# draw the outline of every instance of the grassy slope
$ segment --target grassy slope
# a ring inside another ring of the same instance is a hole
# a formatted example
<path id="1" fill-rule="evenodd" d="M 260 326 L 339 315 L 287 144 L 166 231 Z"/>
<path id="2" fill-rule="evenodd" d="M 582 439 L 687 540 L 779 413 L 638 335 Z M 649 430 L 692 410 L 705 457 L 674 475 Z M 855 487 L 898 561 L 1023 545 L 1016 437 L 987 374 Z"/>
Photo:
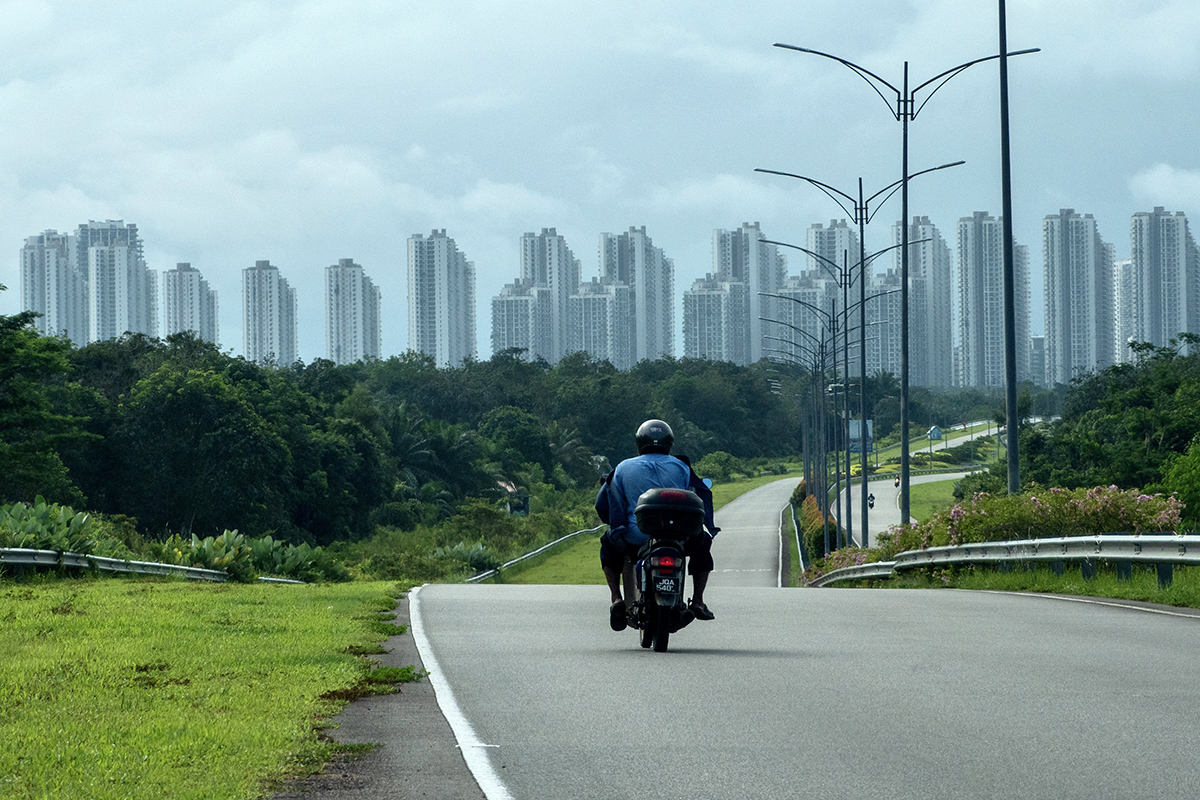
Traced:
<path id="1" fill-rule="evenodd" d="M 326 695 L 355 687 L 366 675 L 367 663 L 347 650 L 372 646 L 399 629 L 381 624 L 379 613 L 395 607 L 395 583 L 363 583 L 311 586 L 213 584 L 123 579 L 79 579 L 0 585 L 0 773 L 0 797 L 174 798 L 255 798 L 279 778 L 320 767 L 332 747 L 318 741 L 315 725 L 343 705 Z"/>

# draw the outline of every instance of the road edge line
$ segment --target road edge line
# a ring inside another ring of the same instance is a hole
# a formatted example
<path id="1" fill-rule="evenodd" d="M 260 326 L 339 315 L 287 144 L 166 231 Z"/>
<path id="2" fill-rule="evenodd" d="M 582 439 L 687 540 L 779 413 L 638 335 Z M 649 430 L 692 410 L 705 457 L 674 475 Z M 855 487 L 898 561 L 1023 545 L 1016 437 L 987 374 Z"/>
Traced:
<path id="1" fill-rule="evenodd" d="M 409 595 L 409 610 L 411 631 L 442 713 L 452 729 L 465 762 L 487 800 L 514 800 L 512 796 L 494 768 L 486 752 L 488 746 L 480 741 L 472 726 L 459 706 L 452 690 L 444 676 L 424 630 L 419 597 L 424 585 L 412 590 Z"/>

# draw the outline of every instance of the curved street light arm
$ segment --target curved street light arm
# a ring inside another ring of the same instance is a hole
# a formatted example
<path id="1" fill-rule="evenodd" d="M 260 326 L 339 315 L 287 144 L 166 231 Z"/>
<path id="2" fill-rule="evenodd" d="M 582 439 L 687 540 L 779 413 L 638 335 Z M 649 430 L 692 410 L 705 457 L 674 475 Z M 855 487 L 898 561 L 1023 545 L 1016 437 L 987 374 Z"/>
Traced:
<path id="1" fill-rule="evenodd" d="M 753 171 L 763 173 L 791 177 L 808 182 L 821 190 L 837 203 L 847 214 L 857 222 L 857 214 L 846 207 L 840 198 L 844 198 L 857 208 L 856 200 L 849 195 L 827 184 L 809 177 L 781 171 L 761 168 L 757 168 Z"/>
<path id="2" fill-rule="evenodd" d="M 905 179 L 901 178 L 880 190 L 864 201 L 864 207 L 869 207 L 874 200 L 886 192 L 886 196 L 879 203 L 874 212 L 868 214 L 865 221 L 868 225 L 883 204 L 903 185 Z M 955 162 L 945 164 L 932 168 L 928 168 L 912 174 L 908 176 L 909 180 L 924 174 L 940 170 L 965 164 L 965 160 L 960 160 Z"/>
<path id="3" fill-rule="evenodd" d="M 898 109 L 902 96 L 902 92 L 886 80 L 863 67 L 840 57 L 824 52 L 802 47 L 780 43 L 774 43 L 776 47 L 825 57 L 838 62 L 850 69 L 867 83 L 884 101 L 898 121 L 902 118 Z M 897 109 L 893 109 L 891 100 L 881 92 L 878 85 L 872 79 L 895 93 L 896 97 Z"/>
<path id="4" fill-rule="evenodd" d="M 827 327 L 832 326 L 832 318 L 829 313 L 819 307 L 796 298 L 788 296 L 763 292 L 756 293 L 761 296 L 767 296 L 791 301 L 802 305 L 822 315 L 827 323 Z"/>
<path id="5" fill-rule="evenodd" d="M 910 119 L 915 120 L 920 112 L 938 90 L 954 77 L 968 68 L 977 64 L 1001 58 L 1003 54 L 996 54 L 991 56 L 979 58 L 959 65 L 943 72 L 919 85 L 910 91 L 910 96 L 914 101 L 918 92 L 924 88 L 936 82 L 941 81 L 930 92 L 928 96 L 911 112 Z M 1040 47 L 1007 53 L 1009 57 L 1039 52 Z"/>
<path id="6" fill-rule="evenodd" d="M 764 335 L 764 339 L 782 342 L 803 351 L 815 359 L 819 358 L 815 352 L 801 344 L 785 338 L 766 335 Z"/>
<path id="7" fill-rule="evenodd" d="M 759 316 L 759 320 L 762 321 L 769 322 L 782 325 L 806 336 L 819 346 L 820 341 L 817 337 L 805 330 L 799 327 L 783 321 Z"/>
<path id="8" fill-rule="evenodd" d="M 899 249 L 904 246 L 903 242 L 883 249 L 867 256 L 865 260 L 865 264 L 870 264 L 874 259 L 893 250 Z M 910 245 L 919 244 L 932 241 L 931 237 L 926 239 L 911 240 L 907 243 Z"/>
<path id="9" fill-rule="evenodd" d="M 772 240 L 762 239 L 763 242 L 772 245 L 786 247 L 798 250 L 818 260 L 821 266 L 825 267 L 827 271 L 830 271 L 831 277 L 840 284 L 839 276 L 830 270 L 830 266 L 841 273 L 841 269 L 836 263 L 826 257 L 805 248 L 793 244 Z"/>

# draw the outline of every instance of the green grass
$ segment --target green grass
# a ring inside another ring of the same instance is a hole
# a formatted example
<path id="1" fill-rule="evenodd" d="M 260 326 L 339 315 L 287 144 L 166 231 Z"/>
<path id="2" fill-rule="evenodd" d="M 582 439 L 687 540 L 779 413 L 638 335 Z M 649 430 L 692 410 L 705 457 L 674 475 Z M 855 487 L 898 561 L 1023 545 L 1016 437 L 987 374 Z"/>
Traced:
<path id="1" fill-rule="evenodd" d="M 956 480 L 950 480 L 928 483 L 915 483 L 910 485 L 910 514 L 922 523 L 938 512 L 952 507 L 955 501 L 953 491 Z"/>
<path id="2" fill-rule="evenodd" d="M 383 638 L 404 629 L 383 621 L 400 593 L 395 583 L 370 583 L 293 586 L 190 583 L 141 579 L 51 579 L 28 583 L 0 582 L 0 794 L 7 798 L 255 798 L 279 786 L 280 780 L 318 770 L 336 747 L 319 739 L 318 725 L 354 697 L 388 690 L 370 677 L 395 682 L 420 678 L 419 673 L 371 675 L 369 662 L 354 652 L 373 652 Z"/>
<path id="3" fill-rule="evenodd" d="M 500 580 L 505 583 L 547 585 L 592 585 L 605 583 L 599 560 L 600 533 L 594 534 L 582 534 L 571 541 L 536 559 L 532 565 L 519 569 L 510 569 L 503 572 Z"/>
<path id="4" fill-rule="evenodd" d="M 923 570 L 872 584 L 888 588 L 953 588 L 977 590 L 1034 592 L 1142 601 L 1181 607 L 1200 608 L 1200 567 L 1175 567 L 1173 584 L 1166 588 L 1159 588 L 1153 567 L 1134 566 L 1131 580 L 1119 580 L 1112 565 L 1102 563 L 1095 578 L 1085 581 L 1078 566 L 1067 565 L 1062 575 L 1055 574 L 1047 565 L 1039 565 L 1034 569 L 1026 569 L 1016 565 L 1008 572 L 978 567 L 936 570 Z"/>
<path id="5" fill-rule="evenodd" d="M 787 475 L 764 475 L 716 484 L 712 487 L 714 506 L 717 509 L 746 493 L 761 486 L 791 477 L 798 483 L 802 477 L 798 471 Z"/>

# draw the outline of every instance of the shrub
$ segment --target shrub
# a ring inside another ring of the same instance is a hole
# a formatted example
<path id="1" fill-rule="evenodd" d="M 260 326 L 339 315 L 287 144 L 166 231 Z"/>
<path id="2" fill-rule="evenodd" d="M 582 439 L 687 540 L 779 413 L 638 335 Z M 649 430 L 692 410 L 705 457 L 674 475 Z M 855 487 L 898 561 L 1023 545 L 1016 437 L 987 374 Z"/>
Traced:
<path id="1" fill-rule="evenodd" d="M 694 467 L 697 474 L 711 479 L 715 482 L 722 482 L 730 480 L 731 476 L 736 473 L 745 474 L 746 468 L 740 460 L 725 451 L 716 451 L 703 457 Z"/>

